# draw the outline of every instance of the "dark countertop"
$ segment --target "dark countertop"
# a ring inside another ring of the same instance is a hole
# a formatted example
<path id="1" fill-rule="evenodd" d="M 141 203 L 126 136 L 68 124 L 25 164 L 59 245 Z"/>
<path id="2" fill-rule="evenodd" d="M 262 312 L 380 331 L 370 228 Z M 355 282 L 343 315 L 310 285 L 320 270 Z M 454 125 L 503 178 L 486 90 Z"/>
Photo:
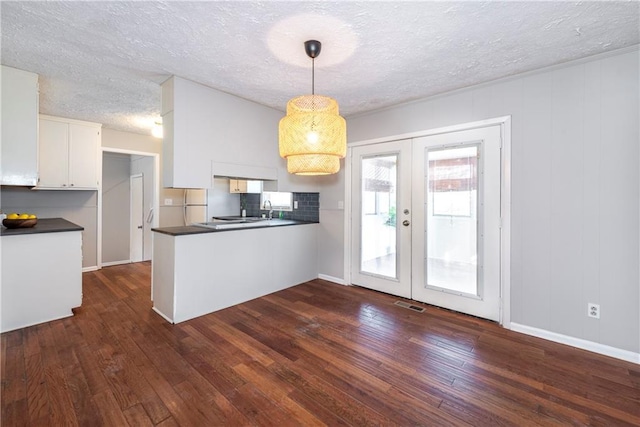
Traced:
<path id="1" fill-rule="evenodd" d="M 261 222 L 258 224 L 254 224 L 250 227 L 226 228 L 218 229 L 201 227 L 199 226 L 178 226 L 174 227 L 152 228 L 152 231 L 173 236 L 223 232 L 267 228 L 312 224 L 317 224 L 317 222 L 302 221 L 296 220 L 283 220 L 273 219 L 275 220 Z"/>
<path id="2" fill-rule="evenodd" d="M 8 236 L 32 234 L 61 232 L 76 231 L 82 231 L 84 228 L 62 218 L 39 218 L 37 223 L 34 227 L 28 228 L 23 228 L 9 229 L 3 226 L 1 227 L 0 234 L 2 236 Z"/>

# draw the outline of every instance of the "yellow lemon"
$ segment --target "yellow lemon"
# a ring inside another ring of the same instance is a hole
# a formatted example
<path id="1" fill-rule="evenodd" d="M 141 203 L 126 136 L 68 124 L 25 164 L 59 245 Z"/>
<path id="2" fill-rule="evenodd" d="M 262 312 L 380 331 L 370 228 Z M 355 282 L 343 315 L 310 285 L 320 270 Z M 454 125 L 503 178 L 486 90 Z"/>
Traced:
<path id="1" fill-rule="evenodd" d="M 29 214 L 23 213 L 18 216 L 18 219 L 27 219 L 29 218 Z"/>
<path id="2" fill-rule="evenodd" d="M 7 219 L 18 219 L 18 214 L 16 213 L 11 213 L 7 215 Z"/>
<path id="3" fill-rule="evenodd" d="M 34 214 L 30 214 L 28 217 L 28 219 L 37 219 L 37 216 Z"/>

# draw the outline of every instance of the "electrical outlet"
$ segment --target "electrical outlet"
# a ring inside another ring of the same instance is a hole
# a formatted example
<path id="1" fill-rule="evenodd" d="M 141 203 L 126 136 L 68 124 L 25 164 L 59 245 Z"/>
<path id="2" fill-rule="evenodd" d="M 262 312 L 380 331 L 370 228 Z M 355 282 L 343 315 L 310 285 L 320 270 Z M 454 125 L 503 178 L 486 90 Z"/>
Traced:
<path id="1" fill-rule="evenodd" d="M 599 319 L 600 317 L 600 308 L 599 304 L 589 303 L 588 304 L 588 316 L 594 318 Z"/>
<path id="2" fill-rule="evenodd" d="M 296 200 L 295 199 L 294 204 L 293 208 L 295 209 L 298 209 L 298 201 Z"/>
<path id="3" fill-rule="evenodd" d="M 165 206 L 169 206 L 173 205 L 173 200 L 169 198 L 166 198 L 164 201 Z"/>

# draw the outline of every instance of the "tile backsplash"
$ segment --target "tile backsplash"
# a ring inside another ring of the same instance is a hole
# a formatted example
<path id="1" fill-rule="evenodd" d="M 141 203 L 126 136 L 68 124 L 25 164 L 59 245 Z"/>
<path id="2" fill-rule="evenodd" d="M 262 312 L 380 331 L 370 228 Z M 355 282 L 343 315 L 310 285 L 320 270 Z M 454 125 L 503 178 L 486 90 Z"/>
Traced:
<path id="1" fill-rule="evenodd" d="M 319 222 L 319 193 L 297 193 L 293 192 L 293 203 L 298 202 L 298 208 L 291 211 L 283 211 L 283 218 L 288 219 L 315 222 Z M 261 210 L 260 201 L 260 194 L 242 194 L 240 200 L 241 206 L 244 200 L 246 206 L 247 216 L 258 217 L 269 211 L 265 210 Z M 278 218 L 281 211 L 274 210 L 273 217 Z"/>

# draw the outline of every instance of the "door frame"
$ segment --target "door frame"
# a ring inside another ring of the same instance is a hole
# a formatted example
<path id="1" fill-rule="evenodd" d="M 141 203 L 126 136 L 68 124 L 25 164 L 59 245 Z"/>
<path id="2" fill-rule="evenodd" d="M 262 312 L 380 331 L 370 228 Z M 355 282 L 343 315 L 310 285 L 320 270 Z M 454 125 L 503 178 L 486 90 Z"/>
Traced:
<path id="1" fill-rule="evenodd" d="M 351 285 L 351 255 L 353 246 L 351 221 L 352 217 L 351 201 L 352 195 L 351 189 L 352 185 L 352 147 L 408 139 L 487 127 L 499 125 L 502 139 L 501 156 L 500 186 L 501 192 L 500 208 L 501 212 L 500 261 L 500 318 L 499 322 L 503 327 L 510 328 L 511 317 L 510 304 L 510 294 L 511 282 L 510 277 L 511 243 L 511 115 L 489 119 L 437 128 L 402 134 L 353 142 L 348 144 L 345 165 L 344 244 L 344 280 L 346 285 Z"/>
<path id="2" fill-rule="evenodd" d="M 98 169 L 99 185 L 98 185 L 97 218 L 97 270 L 103 268 L 102 257 L 102 210 L 103 206 L 102 195 L 102 190 L 103 172 L 102 170 L 103 156 L 105 152 L 144 156 L 152 157 L 154 162 L 154 168 L 153 187 L 154 199 L 153 210 L 154 214 L 152 224 L 154 228 L 159 226 L 159 217 L 160 179 L 159 175 L 160 171 L 160 155 L 157 153 L 107 147 L 101 147 L 99 152 Z"/>

